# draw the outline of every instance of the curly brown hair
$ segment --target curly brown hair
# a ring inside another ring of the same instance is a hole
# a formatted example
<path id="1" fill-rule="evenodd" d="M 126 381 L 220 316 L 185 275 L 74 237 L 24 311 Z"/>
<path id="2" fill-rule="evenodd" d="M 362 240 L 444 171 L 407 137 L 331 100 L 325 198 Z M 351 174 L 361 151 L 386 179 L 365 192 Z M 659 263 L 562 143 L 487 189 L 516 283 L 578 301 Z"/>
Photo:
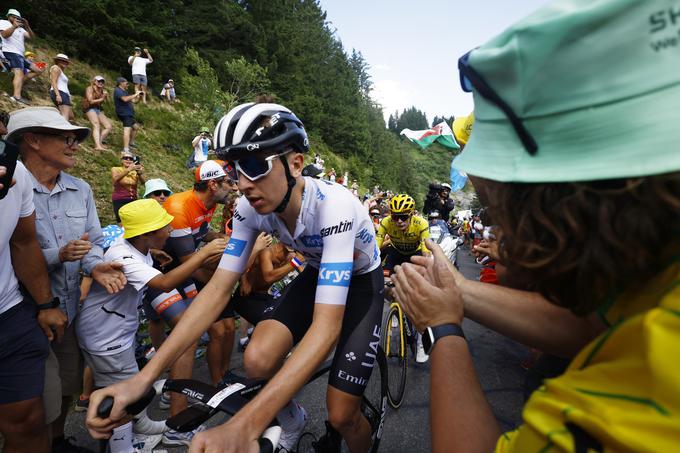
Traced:
<path id="1" fill-rule="evenodd" d="M 680 172 L 638 178 L 566 183 L 505 183 L 483 180 L 484 194 L 494 221 L 501 229 L 500 254 L 512 280 L 522 282 L 527 289 L 538 291 L 553 302 L 581 315 L 593 312 L 606 298 L 624 289 L 642 284 L 668 263 L 668 258 L 678 253 L 680 233 Z"/>

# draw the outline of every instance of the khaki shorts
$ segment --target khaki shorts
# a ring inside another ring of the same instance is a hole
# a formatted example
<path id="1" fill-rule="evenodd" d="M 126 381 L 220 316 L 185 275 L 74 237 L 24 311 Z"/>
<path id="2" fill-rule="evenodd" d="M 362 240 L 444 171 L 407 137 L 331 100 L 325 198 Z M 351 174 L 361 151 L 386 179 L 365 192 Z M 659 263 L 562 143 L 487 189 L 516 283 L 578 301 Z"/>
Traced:
<path id="1" fill-rule="evenodd" d="M 87 364 L 92 370 L 95 388 L 102 388 L 133 377 L 139 371 L 135 356 L 135 349 L 134 346 L 113 355 L 94 355 L 83 350 L 84 357 Z"/>
<path id="2" fill-rule="evenodd" d="M 59 415 L 61 411 L 62 397 L 78 396 L 82 389 L 83 365 L 82 354 L 79 347 L 75 333 L 75 325 L 72 323 L 65 331 L 61 342 L 52 342 L 49 355 L 46 362 L 45 384 L 43 396 L 47 423 L 53 422 Z"/>

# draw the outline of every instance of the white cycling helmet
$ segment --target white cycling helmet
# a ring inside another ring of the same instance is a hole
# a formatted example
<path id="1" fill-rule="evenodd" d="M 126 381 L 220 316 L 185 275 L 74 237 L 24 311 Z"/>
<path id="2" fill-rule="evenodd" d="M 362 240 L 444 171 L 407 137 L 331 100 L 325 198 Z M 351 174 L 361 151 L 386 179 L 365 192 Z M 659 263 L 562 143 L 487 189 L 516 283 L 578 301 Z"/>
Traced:
<path id="1" fill-rule="evenodd" d="M 286 107 L 278 104 L 266 103 L 246 103 L 235 107 L 220 119 L 214 131 L 215 151 L 219 158 L 227 161 L 240 159 L 250 154 L 265 152 L 269 154 L 276 154 L 282 152 L 287 148 L 292 148 L 299 152 L 305 153 L 309 151 L 309 141 L 302 122 Z"/>
<path id="2" fill-rule="evenodd" d="M 220 119 L 216 126 L 214 134 L 216 155 L 221 159 L 228 161 L 240 160 L 250 156 L 259 155 L 279 155 L 286 175 L 288 190 L 274 211 L 280 213 L 285 209 L 289 202 L 296 179 L 292 176 L 286 159 L 280 156 L 291 149 L 303 153 L 309 152 L 309 141 L 302 122 L 286 107 L 278 104 L 268 103 L 246 103 L 235 107 Z"/>

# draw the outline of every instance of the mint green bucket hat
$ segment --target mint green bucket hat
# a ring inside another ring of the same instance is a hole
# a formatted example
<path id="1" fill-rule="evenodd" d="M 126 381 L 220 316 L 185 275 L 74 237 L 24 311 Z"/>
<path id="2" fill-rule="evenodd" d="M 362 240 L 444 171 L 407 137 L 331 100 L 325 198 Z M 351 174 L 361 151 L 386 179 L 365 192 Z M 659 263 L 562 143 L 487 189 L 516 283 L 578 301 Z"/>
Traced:
<path id="1" fill-rule="evenodd" d="M 459 59 L 462 89 L 473 92 L 475 121 L 471 136 L 464 150 L 453 162 L 454 168 L 479 177 L 505 182 L 557 182 L 611 179 L 668 173 L 680 170 L 680 3 L 676 0 L 558 0 L 532 14 L 487 43 Z"/>

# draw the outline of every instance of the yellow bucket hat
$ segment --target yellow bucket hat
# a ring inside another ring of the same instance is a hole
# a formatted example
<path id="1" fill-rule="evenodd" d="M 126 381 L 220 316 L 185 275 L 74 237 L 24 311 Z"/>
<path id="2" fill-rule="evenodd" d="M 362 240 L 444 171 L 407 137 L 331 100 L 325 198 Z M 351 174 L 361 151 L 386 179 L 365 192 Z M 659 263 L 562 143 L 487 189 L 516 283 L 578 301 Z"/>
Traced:
<path id="1" fill-rule="evenodd" d="M 129 239 L 143 234 L 161 229 L 171 223 L 174 217 L 166 212 L 155 199 L 142 199 L 131 202 L 125 205 L 120 209 L 119 213 L 124 230 L 124 238 Z"/>

